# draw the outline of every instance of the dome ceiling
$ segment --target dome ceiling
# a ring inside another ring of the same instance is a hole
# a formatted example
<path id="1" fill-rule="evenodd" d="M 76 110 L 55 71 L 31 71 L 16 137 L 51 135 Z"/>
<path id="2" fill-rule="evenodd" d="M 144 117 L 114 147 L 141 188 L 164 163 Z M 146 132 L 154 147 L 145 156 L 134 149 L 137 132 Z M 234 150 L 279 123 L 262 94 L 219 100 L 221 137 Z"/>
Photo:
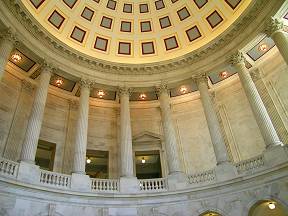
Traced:
<path id="1" fill-rule="evenodd" d="M 139 0 L 137 1 L 125 0 L 35 0 L 21 0 L 30 12 L 46 30 L 70 47 L 95 58 L 117 63 L 139 64 L 157 62 L 176 58 L 184 55 L 205 45 L 218 36 L 230 26 L 242 13 L 250 4 L 251 0 Z"/>

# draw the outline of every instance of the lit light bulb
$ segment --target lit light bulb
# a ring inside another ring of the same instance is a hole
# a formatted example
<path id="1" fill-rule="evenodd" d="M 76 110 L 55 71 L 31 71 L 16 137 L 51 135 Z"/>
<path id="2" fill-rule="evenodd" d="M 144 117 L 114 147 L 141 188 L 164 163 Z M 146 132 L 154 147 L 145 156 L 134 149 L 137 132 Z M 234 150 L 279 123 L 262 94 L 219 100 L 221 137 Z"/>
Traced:
<path id="1" fill-rule="evenodd" d="M 146 98 L 146 95 L 142 93 L 143 94 L 140 94 L 139 98 L 143 100 Z"/>
<path id="2" fill-rule="evenodd" d="M 276 207 L 274 203 L 269 203 L 268 205 L 269 209 L 273 210 L 273 209 L 277 208 Z"/>
<path id="3" fill-rule="evenodd" d="M 181 94 L 183 94 L 187 93 L 187 88 L 185 87 L 181 87 L 180 90 Z"/>
<path id="4" fill-rule="evenodd" d="M 17 54 L 13 54 L 11 57 L 12 60 L 17 63 L 18 62 L 23 58 L 18 54 L 16 53 Z"/>
<path id="5" fill-rule="evenodd" d="M 261 46 L 260 44 L 258 48 L 259 50 L 264 52 L 268 50 L 268 48 L 267 44 L 261 44 Z"/>
<path id="6" fill-rule="evenodd" d="M 55 82 L 55 83 L 58 87 L 62 85 L 64 82 L 62 79 L 57 79 Z"/>
<path id="7" fill-rule="evenodd" d="M 88 158 L 86 161 L 88 165 L 89 164 L 91 163 L 91 159 Z"/>
<path id="8" fill-rule="evenodd" d="M 143 164 L 147 161 L 144 159 L 144 156 L 141 161 L 142 165 Z"/>
<path id="9" fill-rule="evenodd" d="M 227 71 L 224 71 L 222 72 L 218 75 L 222 78 L 227 78 L 229 74 L 228 73 Z"/>
<path id="10" fill-rule="evenodd" d="M 97 94 L 100 98 L 102 98 L 106 95 L 105 94 L 103 90 L 99 90 Z"/>

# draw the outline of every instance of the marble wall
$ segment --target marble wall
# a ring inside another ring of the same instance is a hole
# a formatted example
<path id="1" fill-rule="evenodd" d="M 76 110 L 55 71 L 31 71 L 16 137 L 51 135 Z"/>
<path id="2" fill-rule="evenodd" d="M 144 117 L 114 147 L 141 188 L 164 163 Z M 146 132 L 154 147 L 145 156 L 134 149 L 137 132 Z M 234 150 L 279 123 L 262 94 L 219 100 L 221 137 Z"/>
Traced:
<path id="1" fill-rule="evenodd" d="M 228 151 L 232 160 L 236 162 L 247 159 L 262 153 L 265 147 L 263 140 L 237 75 L 235 75 L 228 79 L 211 87 L 210 91 L 213 92 L 216 109 L 219 115 L 225 138 Z M 193 173 L 213 168 L 216 163 L 214 152 L 198 92 L 189 94 L 171 99 L 171 107 L 177 138 L 180 157 L 185 173 Z M 0 155 L 12 160 L 18 160 L 33 99 L 33 95 L 36 87 L 23 82 L 14 76 L 13 67 L 7 67 L 7 71 L 0 85 Z M 72 166 L 74 141 L 78 104 L 78 98 L 68 99 L 58 95 L 56 91 L 52 91 L 50 86 L 41 133 L 39 138 L 56 144 L 56 153 L 54 167 L 54 171 L 67 173 L 71 172 Z M 89 116 L 88 149 L 109 151 L 109 177 L 114 178 L 118 177 L 119 163 L 119 135 L 119 102 L 110 102 L 109 106 L 94 99 L 90 103 Z M 261 73 L 262 85 L 266 88 L 259 88 L 260 95 L 264 94 L 263 89 L 267 89 L 270 98 L 266 105 L 273 105 L 272 114 L 277 112 L 278 119 L 284 127 L 280 127 L 287 139 L 288 117 L 288 93 L 287 89 L 288 69 L 283 60 L 276 51 L 272 49 L 272 54 L 268 56 L 270 61 L 266 60 L 256 65 Z M 160 108 L 157 101 L 143 103 L 131 102 L 131 120 L 133 137 L 143 133 L 152 133 L 163 137 Z M 165 150 L 165 145 L 161 147 Z M 273 60 L 273 64 L 269 63 Z"/>

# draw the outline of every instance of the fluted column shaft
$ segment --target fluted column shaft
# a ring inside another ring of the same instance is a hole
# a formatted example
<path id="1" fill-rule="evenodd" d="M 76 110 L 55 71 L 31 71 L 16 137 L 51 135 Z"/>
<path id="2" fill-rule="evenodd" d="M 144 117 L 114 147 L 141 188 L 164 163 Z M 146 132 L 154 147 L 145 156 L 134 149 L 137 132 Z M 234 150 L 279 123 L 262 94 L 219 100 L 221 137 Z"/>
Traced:
<path id="1" fill-rule="evenodd" d="M 173 174 L 178 172 L 182 172 L 180 159 L 179 156 L 179 152 L 177 147 L 177 143 L 175 129 L 173 124 L 172 115 L 170 107 L 170 96 L 169 96 L 167 88 L 165 86 L 161 86 L 158 90 L 159 99 L 160 103 L 161 114 L 163 127 L 164 136 L 166 152 L 167 152 L 167 158 L 168 164 L 169 174 Z"/>
<path id="2" fill-rule="evenodd" d="M 243 53 L 239 52 L 231 57 L 231 63 L 235 68 L 237 72 L 244 90 L 257 123 L 265 142 L 266 148 L 269 148 L 278 145 L 282 144 L 278 136 L 269 116 L 253 81 L 246 67 L 245 66 Z"/>
<path id="3" fill-rule="evenodd" d="M 120 141 L 121 163 L 121 177 L 133 177 L 133 159 L 132 140 L 131 123 L 130 116 L 129 95 L 129 89 L 125 88 L 121 88 L 119 92 L 120 100 Z"/>
<path id="4" fill-rule="evenodd" d="M 37 90 L 36 91 L 34 101 L 32 107 L 31 113 L 29 118 L 27 128 L 21 153 L 20 160 L 23 161 L 30 163 L 34 163 L 35 159 L 38 142 L 43 118 L 46 101 L 48 92 L 49 83 L 51 76 L 52 72 L 52 68 L 48 66 L 45 66 L 42 71 L 40 75 L 40 78 Z"/>
<path id="5" fill-rule="evenodd" d="M 80 85 L 81 85 L 78 115 L 76 127 L 75 142 L 74 154 L 73 165 L 73 173 L 84 174 L 85 174 L 86 158 L 87 143 L 88 129 L 88 122 L 89 104 L 90 88 L 91 82 L 88 80 L 81 80 Z"/>
<path id="6" fill-rule="evenodd" d="M 209 131 L 214 150 L 217 163 L 217 165 L 229 161 L 229 159 L 223 137 L 222 135 L 220 126 L 214 106 L 208 91 L 207 81 L 207 77 L 205 76 L 201 76 L 196 79 L 196 84 L 197 82 L 199 93 L 200 91 L 200 96 L 204 111 Z"/>
<path id="7" fill-rule="evenodd" d="M 283 30 L 283 22 L 279 19 L 271 18 L 269 22 L 267 24 L 265 31 L 266 34 L 272 38 L 276 45 L 279 51 L 286 63 L 287 65 L 288 63 L 288 45 L 287 32 L 286 34 Z"/>
<path id="8" fill-rule="evenodd" d="M 8 61 L 10 54 L 12 51 L 14 47 L 15 40 L 16 40 L 14 35 L 12 34 L 11 30 L 8 29 L 7 31 L 2 33 L 0 36 L 0 80 L 2 79 L 6 65 Z"/>

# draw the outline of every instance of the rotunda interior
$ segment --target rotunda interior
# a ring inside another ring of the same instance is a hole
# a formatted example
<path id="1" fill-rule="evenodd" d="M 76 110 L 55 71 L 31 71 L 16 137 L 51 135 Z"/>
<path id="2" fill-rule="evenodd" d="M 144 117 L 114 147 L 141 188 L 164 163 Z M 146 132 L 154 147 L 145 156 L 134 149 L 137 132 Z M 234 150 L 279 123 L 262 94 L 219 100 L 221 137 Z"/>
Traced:
<path id="1" fill-rule="evenodd" d="M 2 0 L 0 4 L 0 216 L 198 216 L 288 216 L 288 1 L 284 0 L 52 0 Z"/>

